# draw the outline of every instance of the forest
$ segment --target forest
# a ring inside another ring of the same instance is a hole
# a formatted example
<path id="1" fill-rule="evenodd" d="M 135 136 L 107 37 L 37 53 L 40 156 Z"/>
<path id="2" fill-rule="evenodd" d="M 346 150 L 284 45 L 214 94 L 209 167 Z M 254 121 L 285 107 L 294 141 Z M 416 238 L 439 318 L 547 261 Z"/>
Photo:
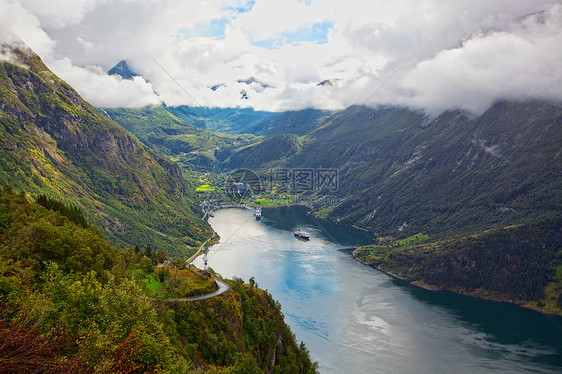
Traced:
<path id="1" fill-rule="evenodd" d="M 153 267 L 165 254 L 147 248 L 143 251 L 138 246 L 119 250 L 108 243 L 94 225 L 84 223 L 84 217 L 74 206 L 41 196 L 37 202 L 30 201 L 24 191 L 18 192 L 8 185 L 0 188 L 0 373 L 73 373 L 110 372 L 135 373 L 147 372 L 178 373 L 317 373 L 317 364 L 311 362 L 308 351 L 303 343 L 297 344 L 294 335 L 284 321 L 280 304 L 251 280 L 249 285 L 238 279 L 229 281 L 232 289 L 222 296 L 199 302 L 173 302 L 178 287 L 186 294 L 199 286 L 207 287 L 209 280 L 195 269 L 184 269 L 196 282 L 192 287 L 188 280 L 176 275 L 180 269 Z M 162 284 L 156 293 L 150 285 L 154 281 Z"/>

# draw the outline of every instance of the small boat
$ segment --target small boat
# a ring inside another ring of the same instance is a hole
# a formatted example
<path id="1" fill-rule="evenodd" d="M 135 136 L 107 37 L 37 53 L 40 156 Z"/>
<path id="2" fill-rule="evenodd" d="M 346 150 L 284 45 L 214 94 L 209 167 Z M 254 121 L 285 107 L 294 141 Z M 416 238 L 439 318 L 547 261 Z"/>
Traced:
<path id="1" fill-rule="evenodd" d="M 209 211 L 209 217 L 214 217 L 214 215 L 212 211 Z"/>
<path id="2" fill-rule="evenodd" d="M 310 239 L 310 235 L 303 231 L 299 230 L 295 232 L 294 231 L 294 236 L 300 239 L 308 240 Z"/>
<path id="3" fill-rule="evenodd" d="M 262 214 L 261 207 L 256 207 L 255 214 L 256 220 L 260 220 L 262 216 Z"/>

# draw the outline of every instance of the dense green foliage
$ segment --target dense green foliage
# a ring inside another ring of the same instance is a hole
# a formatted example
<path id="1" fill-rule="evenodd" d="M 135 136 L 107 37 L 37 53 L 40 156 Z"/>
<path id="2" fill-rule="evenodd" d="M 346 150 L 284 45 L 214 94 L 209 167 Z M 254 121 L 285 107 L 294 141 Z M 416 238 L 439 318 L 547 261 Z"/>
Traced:
<path id="1" fill-rule="evenodd" d="M 202 213 L 197 205 L 194 182 L 184 179 L 178 166 L 148 149 L 118 125 L 83 100 L 75 91 L 49 71 L 33 51 L 18 47 L 11 51 L 15 61 L 1 61 L 0 69 L 0 185 L 10 184 L 17 189 L 24 189 L 35 198 L 43 194 L 81 209 L 88 221 L 98 226 L 112 243 L 121 247 L 137 244 L 148 245 L 178 255 L 189 253 L 210 235 L 210 227 L 201 219 Z"/>
<path id="2" fill-rule="evenodd" d="M 236 293 L 198 303 L 186 303 L 173 305 L 175 320 L 178 332 L 187 337 L 187 343 L 200 347 L 204 361 L 220 365 L 231 365 L 249 353 L 255 359 L 254 370 L 260 367 L 266 372 L 279 373 L 313 373 L 317 371 L 317 365 L 311 362 L 305 347 L 296 345 L 294 335 L 283 321 L 280 304 L 274 301 L 270 294 L 251 285 L 246 285 L 238 279 L 230 283 Z M 188 335 L 185 331 L 196 331 L 199 333 Z"/>
<path id="3" fill-rule="evenodd" d="M 385 245 L 360 247 L 354 253 L 361 261 L 381 268 L 405 279 L 434 287 L 445 288 L 491 298 L 523 304 L 535 300 L 536 306 L 551 312 L 562 312 L 562 309 L 555 307 L 562 287 L 562 282 L 556 279 L 556 268 L 562 264 L 562 221 L 559 219 L 488 231 L 475 235 L 422 244 Z M 544 290 L 554 287 L 548 285 L 554 282 L 558 285 L 546 295 Z"/>
<path id="4" fill-rule="evenodd" d="M 263 168 L 267 167 L 268 163 L 272 162 L 276 163 L 291 156 L 297 152 L 301 147 L 299 139 L 296 135 L 276 135 L 258 142 L 250 146 L 240 149 L 224 161 L 222 166 L 227 168 L 234 169 L 241 167 L 252 169 L 255 168 Z"/>
<path id="5" fill-rule="evenodd" d="M 36 202 L 46 208 L 58 212 L 69 219 L 73 222 L 87 229 L 88 224 L 81 210 L 75 206 L 65 204 L 60 201 L 52 199 L 43 194 L 42 194 L 37 198 Z"/>
<path id="6" fill-rule="evenodd" d="M 186 269 L 179 271 L 186 273 L 181 279 L 174 277 L 178 270 L 154 270 L 151 259 L 144 256 L 139 249 L 118 250 L 107 243 L 94 226 L 85 227 L 72 221 L 58 212 L 28 201 L 24 193 L 17 194 L 9 187 L 0 188 L 0 373 L 50 373 L 71 372 L 75 373 L 146 372 L 183 373 L 189 372 L 232 373 L 316 373 L 305 346 L 298 346 L 283 320 L 279 305 L 265 292 L 237 281 L 228 293 L 204 302 L 183 303 L 167 301 L 171 294 L 177 291 L 182 279 L 190 278 L 192 286 L 183 290 L 184 294 L 199 288 L 204 290 L 212 280 L 196 271 Z M 148 278 L 160 284 L 162 291 L 153 293 L 143 281 Z M 52 200 L 51 204 L 59 207 L 62 203 Z"/>

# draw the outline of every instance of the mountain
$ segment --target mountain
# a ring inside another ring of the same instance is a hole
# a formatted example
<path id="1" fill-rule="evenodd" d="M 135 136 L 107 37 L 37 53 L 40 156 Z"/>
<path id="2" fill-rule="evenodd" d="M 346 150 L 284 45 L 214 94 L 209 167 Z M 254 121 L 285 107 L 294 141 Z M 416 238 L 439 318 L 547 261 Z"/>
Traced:
<path id="1" fill-rule="evenodd" d="M 301 147 L 291 156 L 278 160 L 277 166 L 289 168 L 333 168 L 338 170 L 338 190 L 333 192 L 340 200 L 331 212 L 331 217 L 344 223 L 360 225 L 378 232 L 399 236 L 407 236 L 423 231 L 433 235 L 446 235 L 450 233 L 464 233 L 516 223 L 527 223 L 541 217 L 558 216 L 562 208 L 562 162 L 560 153 L 562 109 L 559 105 L 539 102 L 527 103 L 504 103 L 496 104 L 480 117 L 474 118 L 460 111 L 447 112 L 435 118 L 429 118 L 420 113 L 403 108 L 387 107 L 378 108 L 352 107 L 328 117 L 318 129 L 300 138 Z M 241 159 L 232 167 L 258 166 L 245 158 L 232 155 L 231 159 Z M 239 151 L 241 157 L 249 147 L 259 147 L 262 141 Z M 273 164 L 268 160 L 266 168 Z"/>
<path id="2" fill-rule="evenodd" d="M 103 108 L 103 112 L 110 118 L 132 133 L 143 143 L 159 154 L 169 156 L 187 169 L 203 172 L 217 172 L 228 169 L 233 165 L 243 164 L 247 167 L 257 167 L 265 160 L 274 160 L 291 155 L 300 147 L 297 135 L 304 135 L 318 128 L 324 119 L 330 112 L 312 109 L 275 113 L 256 112 L 252 110 L 155 106 L 137 109 L 129 108 Z M 220 129 L 226 133 L 212 131 L 208 128 Z M 260 136 L 265 138 L 260 142 Z"/>
<path id="3" fill-rule="evenodd" d="M 251 108 L 220 108 L 198 107 L 179 106 L 177 107 L 168 107 L 168 110 L 177 117 L 196 126 L 217 132 L 232 134 L 243 134 L 252 133 L 247 130 L 260 122 L 275 114 L 271 112 L 257 111 Z"/>
<path id="4" fill-rule="evenodd" d="M 531 102 L 498 102 L 477 118 L 461 111 L 448 111 L 434 118 L 405 108 L 393 107 L 370 108 L 354 106 L 326 117 L 317 129 L 290 142 L 276 141 L 265 139 L 239 150 L 228 158 L 230 168 L 249 167 L 266 176 L 267 172 L 279 168 L 286 171 L 290 183 L 300 170 L 313 170 L 319 183 L 318 171 L 329 169 L 338 175 L 332 187 L 301 193 L 300 202 L 308 199 L 315 212 L 344 224 L 358 226 L 376 233 L 380 239 L 377 244 L 357 251 L 355 255 L 367 263 L 419 284 L 529 305 L 536 308 L 560 313 L 562 309 L 562 137 L 562 104 L 535 101 Z M 330 197 L 324 200 L 315 199 L 322 195 Z"/>
<path id="5" fill-rule="evenodd" d="M 111 75 L 117 75 L 124 79 L 131 79 L 135 76 L 139 76 L 139 74 L 134 71 L 130 68 L 128 63 L 124 60 L 122 60 L 109 70 L 108 69 L 108 74 Z"/>
<path id="6" fill-rule="evenodd" d="M 221 167 L 227 170 L 234 169 L 241 167 L 252 169 L 266 168 L 269 166 L 277 166 L 279 161 L 290 157 L 295 153 L 298 152 L 302 145 L 299 139 L 296 135 L 276 135 L 263 139 L 256 143 L 239 149 L 233 153 L 221 163 Z"/>
<path id="7" fill-rule="evenodd" d="M 169 299 L 185 297 L 193 293 L 208 293 L 216 283 L 210 276 L 195 269 L 185 269 L 182 261 L 177 262 L 183 269 L 160 266 L 156 272 L 147 250 L 144 255 L 137 249 L 118 250 L 107 243 L 96 228 L 74 223 L 71 206 L 48 198 L 50 208 L 29 201 L 22 192 L 18 193 L 8 186 L 0 187 L 0 358 L 0 373 L 90 373 L 94 372 L 145 373 L 163 372 L 168 373 L 317 373 L 317 364 L 312 363 L 304 343 L 298 344 L 283 316 L 280 304 L 266 291 L 260 290 L 252 278 L 247 285 L 241 279 L 229 280 L 230 289 L 220 296 L 196 302 L 182 302 Z"/>
<path id="8" fill-rule="evenodd" d="M 9 184 L 19 190 L 26 190 L 34 197 L 43 194 L 78 206 L 83 210 L 88 221 L 97 225 L 111 242 L 118 246 L 147 245 L 178 255 L 184 255 L 193 251 L 187 246 L 197 246 L 212 233 L 207 223 L 201 220 L 192 183 L 184 179 L 178 165 L 151 151 L 125 130 L 86 102 L 67 84 L 54 75 L 30 49 L 20 44 L 1 44 L 0 78 L 0 185 Z"/>
<path id="9" fill-rule="evenodd" d="M 251 108 L 212 108 L 200 107 L 196 108 L 184 106 L 177 107 L 167 107 L 167 109 L 177 117 L 196 126 L 217 132 L 232 134 L 249 134 L 270 136 L 274 135 L 295 134 L 300 136 L 308 133 L 319 127 L 325 117 L 332 113 L 329 111 L 314 109 L 306 109 L 295 111 L 273 112 L 256 111 Z"/>
<path id="10" fill-rule="evenodd" d="M 222 161 L 236 149 L 252 143 L 256 141 L 256 137 L 251 135 L 234 135 L 218 133 L 193 125 L 189 122 L 176 116 L 169 107 L 156 106 L 137 109 L 129 108 L 106 108 L 102 111 L 110 118 L 132 133 L 143 143 L 158 153 L 172 158 L 182 165 L 185 169 L 206 172 L 218 172 Z"/>
<path id="11" fill-rule="evenodd" d="M 252 134 L 270 136 L 276 135 L 293 134 L 300 136 L 310 133 L 320 127 L 326 117 L 332 113 L 328 111 L 309 108 L 301 110 L 276 113 L 246 128 L 246 131 Z"/>

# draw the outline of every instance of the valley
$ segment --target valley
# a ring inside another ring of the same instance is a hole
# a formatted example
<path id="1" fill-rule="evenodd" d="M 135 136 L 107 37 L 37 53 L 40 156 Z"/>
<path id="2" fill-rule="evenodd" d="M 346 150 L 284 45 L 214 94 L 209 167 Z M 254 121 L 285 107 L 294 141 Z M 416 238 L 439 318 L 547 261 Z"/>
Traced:
<path id="1" fill-rule="evenodd" d="M 388 107 L 352 107 L 309 122 L 305 111 L 290 113 L 267 119 L 272 135 L 207 133 L 198 136 L 213 164 L 212 173 L 223 173 L 223 179 L 234 169 L 251 169 L 261 178 L 260 194 L 251 205 L 303 204 L 313 209 L 313 213 L 344 225 L 360 227 L 376 234 L 379 245 L 360 248 L 354 253 L 361 261 L 418 284 L 514 303 L 553 313 L 562 313 L 562 282 L 557 275 L 562 264 L 561 242 L 562 162 L 560 156 L 562 107 L 544 102 L 498 102 L 480 117 L 474 118 L 461 111 L 447 112 L 434 118 L 404 108 Z M 336 189 L 309 188 L 296 191 L 292 173 L 304 170 L 312 172 L 326 169 L 333 170 L 338 176 Z M 297 134 L 284 125 L 286 116 L 302 119 L 306 134 Z M 415 242 L 384 246 L 379 244 L 396 242 L 422 232 L 426 238 L 423 244 Z M 214 140 L 226 136 L 238 136 L 237 140 L 217 146 Z M 201 175 L 201 183 L 222 183 L 220 178 Z M 271 176 L 285 173 L 283 183 Z M 144 108 L 145 111 L 160 112 L 166 108 Z M 168 156 L 177 157 L 177 153 L 168 150 Z M 144 133 L 132 127 L 131 132 Z"/>
<path id="2" fill-rule="evenodd" d="M 212 268 L 204 272 L 185 266 L 186 260 L 213 243 L 218 250 L 231 237 L 219 238 L 208 220 L 214 206 L 263 207 L 303 205 L 311 210 L 306 214 L 277 211 L 277 223 L 295 215 L 300 221 L 327 219 L 334 233 L 353 227 L 353 239 L 368 237 L 370 242 L 351 240 L 353 257 L 367 265 L 361 273 L 368 279 L 380 269 L 414 285 L 509 303 L 558 316 L 562 315 L 562 105 L 547 100 L 497 101 L 479 116 L 462 110 L 448 110 L 436 116 L 401 106 L 352 106 L 339 110 L 306 109 L 280 112 L 259 111 L 249 108 L 216 108 L 158 105 L 135 108 L 95 108 L 49 69 L 33 51 L 21 44 L 1 44 L 0 81 L 0 266 L 1 341 L 9 360 L 0 362 L 0 370 L 14 370 L 23 364 L 31 372 L 45 356 L 53 371 L 78 370 L 148 371 L 163 368 L 178 372 L 267 372 L 316 373 L 318 368 L 286 322 L 276 295 L 260 289 L 251 275 L 247 284 L 234 273 L 224 294 L 194 303 L 186 299 L 215 291 L 211 275 L 223 279 Z M 324 283 L 313 283 L 321 295 Z M 558 365 L 559 352 L 554 352 L 554 366 Z"/>

